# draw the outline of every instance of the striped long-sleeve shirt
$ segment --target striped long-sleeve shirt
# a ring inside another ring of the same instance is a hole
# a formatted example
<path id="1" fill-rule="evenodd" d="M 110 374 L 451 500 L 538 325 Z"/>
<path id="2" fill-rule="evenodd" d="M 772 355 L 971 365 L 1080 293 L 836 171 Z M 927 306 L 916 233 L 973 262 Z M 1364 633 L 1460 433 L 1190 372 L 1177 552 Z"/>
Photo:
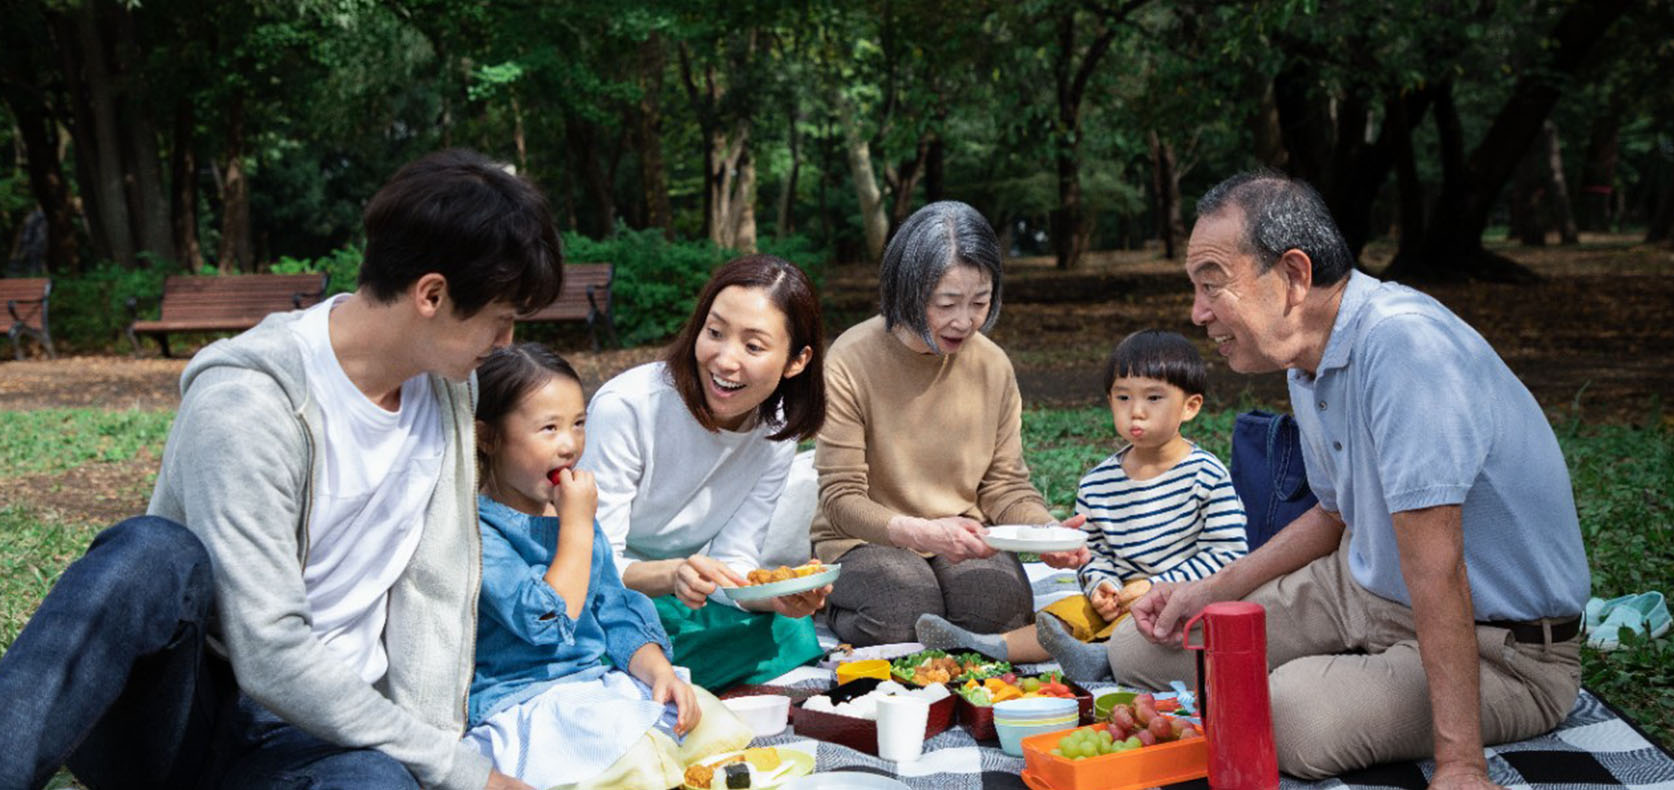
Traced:
<path id="1" fill-rule="evenodd" d="M 1146 577 L 1153 581 L 1184 581 L 1205 578 L 1248 551 L 1245 530 L 1246 515 L 1225 466 L 1212 454 L 1194 445 L 1191 453 L 1164 474 L 1145 480 L 1132 480 L 1121 465 L 1128 447 L 1110 456 L 1084 476 L 1078 486 L 1076 511 L 1088 515 L 1090 559 L 1077 574 L 1083 590 L 1089 593 L 1105 580 L 1120 588 L 1124 583 Z"/>

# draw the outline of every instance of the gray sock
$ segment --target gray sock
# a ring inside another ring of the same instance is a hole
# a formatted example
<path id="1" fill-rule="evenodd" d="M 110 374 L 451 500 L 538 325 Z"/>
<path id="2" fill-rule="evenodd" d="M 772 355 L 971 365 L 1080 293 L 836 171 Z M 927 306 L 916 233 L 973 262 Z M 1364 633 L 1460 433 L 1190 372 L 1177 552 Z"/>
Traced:
<path id="1" fill-rule="evenodd" d="M 916 639 L 928 648 L 944 650 L 964 649 L 973 650 L 993 658 L 1004 660 L 1008 659 L 1005 641 L 1002 634 L 978 634 L 959 627 L 937 615 L 927 613 L 920 615 L 915 624 Z"/>
<path id="2" fill-rule="evenodd" d="M 1072 681 L 1093 682 L 1109 679 L 1112 675 L 1105 643 L 1084 643 L 1074 637 L 1067 628 L 1056 616 L 1042 612 L 1037 617 L 1036 625 L 1039 641 L 1046 650 L 1062 667 L 1066 676 Z"/>

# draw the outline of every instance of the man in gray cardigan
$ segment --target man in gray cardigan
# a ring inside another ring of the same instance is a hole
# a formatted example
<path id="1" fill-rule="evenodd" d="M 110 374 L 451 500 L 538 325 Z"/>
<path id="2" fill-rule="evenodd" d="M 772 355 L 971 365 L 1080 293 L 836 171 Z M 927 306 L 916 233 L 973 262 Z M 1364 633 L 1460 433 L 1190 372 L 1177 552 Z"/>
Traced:
<path id="1" fill-rule="evenodd" d="M 250 332 L 205 347 L 182 374 L 182 404 L 170 432 L 148 514 L 106 529 L 65 573 L 0 664 L 0 790 L 40 787 L 64 763 L 89 787 L 290 787 L 302 779 L 312 788 L 522 788 L 461 739 L 472 667 L 480 562 L 475 502 L 473 369 L 489 352 L 510 342 L 514 317 L 554 300 L 561 284 L 561 253 L 544 198 L 532 185 L 478 154 L 455 150 L 433 154 L 404 167 L 374 197 L 366 210 L 367 247 L 357 290 L 307 310 L 270 316 Z"/>

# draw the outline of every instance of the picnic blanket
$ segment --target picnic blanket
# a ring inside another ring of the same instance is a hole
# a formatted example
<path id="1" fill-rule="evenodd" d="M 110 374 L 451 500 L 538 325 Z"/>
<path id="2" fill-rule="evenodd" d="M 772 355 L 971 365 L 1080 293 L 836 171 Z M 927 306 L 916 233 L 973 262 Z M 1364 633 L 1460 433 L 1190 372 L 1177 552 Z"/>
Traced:
<path id="1" fill-rule="evenodd" d="M 1490 778 L 1510 790 L 1607 790 L 1614 787 L 1641 790 L 1674 790 L 1674 756 L 1590 691 L 1583 689 L 1573 709 L 1556 730 L 1543 736 L 1487 748 Z M 1022 788 L 1023 759 L 1003 754 L 996 741 L 978 742 L 965 728 L 956 725 L 926 741 L 919 760 L 897 764 L 846 747 L 801 736 L 789 730 L 777 736 L 757 739 L 753 745 L 796 749 L 814 756 L 816 772 L 857 771 L 893 777 L 914 788 Z M 1424 790 L 1434 761 L 1389 764 L 1318 782 L 1305 782 L 1281 775 L 1281 790 L 1338 790 L 1342 788 L 1398 788 Z M 769 683 L 794 689 L 824 690 L 835 684 L 831 670 L 817 667 L 800 667 Z M 1043 566 L 1029 568 L 1038 604 L 1065 595 L 1062 573 L 1053 573 Z M 829 651 L 837 642 L 822 625 L 819 638 Z M 1096 696 L 1116 686 L 1095 683 L 1083 685 Z M 1019 667 L 1029 673 L 1055 668 L 1051 663 Z M 1208 787 L 1204 780 L 1179 784 L 1181 788 Z"/>

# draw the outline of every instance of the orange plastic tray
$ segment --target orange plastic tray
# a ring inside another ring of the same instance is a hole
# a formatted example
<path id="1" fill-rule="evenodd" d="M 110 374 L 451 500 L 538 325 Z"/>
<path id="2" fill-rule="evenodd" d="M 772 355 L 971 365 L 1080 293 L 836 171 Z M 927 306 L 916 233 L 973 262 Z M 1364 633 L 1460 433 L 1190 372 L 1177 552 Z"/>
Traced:
<path id="1" fill-rule="evenodd" d="M 1130 790 L 1165 785 L 1205 777 L 1207 773 L 1207 740 L 1201 737 L 1155 745 L 1138 749 L 1076 760 L 1049 754 L 1072 729 L 1026 737 L 1021 742 L 1025 758 L 1024 781 L 1032 790 Z"/>

